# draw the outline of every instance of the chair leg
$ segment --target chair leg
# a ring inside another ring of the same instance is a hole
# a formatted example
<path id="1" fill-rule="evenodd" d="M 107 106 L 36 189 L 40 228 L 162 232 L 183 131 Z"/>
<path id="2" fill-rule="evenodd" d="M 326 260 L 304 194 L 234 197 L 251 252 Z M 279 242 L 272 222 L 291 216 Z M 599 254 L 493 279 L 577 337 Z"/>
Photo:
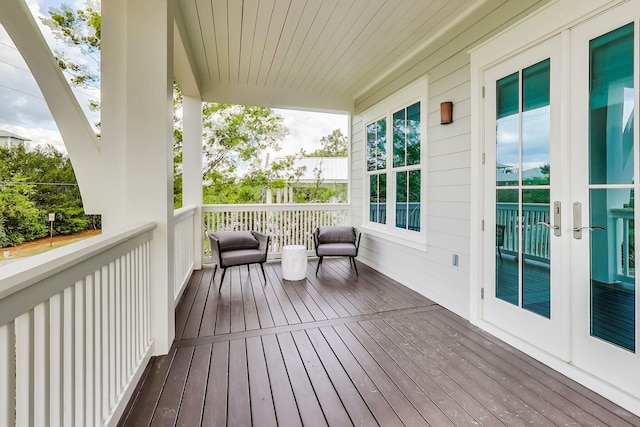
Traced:
<path id="1" fill-rule="evenodd" d="M 263 265 L 263 263 L 261 263 L 259 264 L 263 274 L 264 282 L 265 280 L 265 286 L 267 282 L 266 277 L 265 271 Z"/>
<path id="2" fill-rule="evenodd" d="M 247 264 L 247 269 L 249 273 L 250 271 L 250 264 Z"/>
<path id="3" fill-rule="evenodd" d="M 350 260 L 354 261 L 353 262 L 353 266 L 355 270 L 357 276 L 359 276 L 357 266 L 355 260 L 355 258 L 354 257 L 350 257 Z M 351 262 L 350 263 L 351 265 Z"/>
<path id="4" fill-rule="evenodd" d="M 226 270 L 226 268 L 222 268 L 222 275 L 220 281 L 219 289 L 218 292 L 220 293 L 223 282 L 225 276 Z"/>
<path id="5" fill-rule="evenodd" d="M 214 280 L 216 272 L 217 272 L 218 265 L 216 263 L 214 266 L 214 270 L 210 281 L 210 285 L 214 283 L 215 280 Z"/>
<path id="6" fill-rule="evenodd" d="M 318 262 L 316 270 L 316 276 L 317 276 L 320 266 L 322 262 L 323 258 L 324 257 L 320 256 Z"/>

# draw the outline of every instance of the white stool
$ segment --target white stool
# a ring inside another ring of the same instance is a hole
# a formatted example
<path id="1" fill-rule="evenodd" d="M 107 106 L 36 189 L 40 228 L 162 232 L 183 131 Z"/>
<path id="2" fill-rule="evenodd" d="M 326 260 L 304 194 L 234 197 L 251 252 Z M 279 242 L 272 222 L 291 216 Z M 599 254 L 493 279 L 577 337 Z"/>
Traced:
<path id="1" fill-rule="evenodd" d="M 303 245 L 287 245 L 282 247 L 282 254 L 281 263 L 283 279 L 290 280 L 303 280 L 306 276 L 307 260 L 306 247 Z"/>

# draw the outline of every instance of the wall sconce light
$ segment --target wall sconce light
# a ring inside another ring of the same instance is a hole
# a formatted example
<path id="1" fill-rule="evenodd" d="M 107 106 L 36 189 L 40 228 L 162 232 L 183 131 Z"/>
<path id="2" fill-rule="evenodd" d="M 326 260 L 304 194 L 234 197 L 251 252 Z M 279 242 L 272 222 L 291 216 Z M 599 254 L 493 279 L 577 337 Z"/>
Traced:
<path id="1" fill-rule="evenodd" d="M 442 102 L 440 106 L 441 118 L 441 124 L 449 124 L 453 122 L 452 109 L 453 103 L 450 101 L 446 102 Z"/>

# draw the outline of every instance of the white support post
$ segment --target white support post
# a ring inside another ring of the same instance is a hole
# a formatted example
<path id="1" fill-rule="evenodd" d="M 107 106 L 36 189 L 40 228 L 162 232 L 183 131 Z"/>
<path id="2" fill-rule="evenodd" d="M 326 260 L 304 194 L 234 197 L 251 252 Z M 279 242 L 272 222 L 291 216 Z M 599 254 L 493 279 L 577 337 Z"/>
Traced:
<path id="1" fill-rule="evenodd" d="M 183 95 L 183 102 L 183 206 L 197 206 L 194 223 L 194 247 L 195 263 L 194 268 L 198 269 L 202 268 L 203 248 L 203 232 L 202 209 L 203 200 L 202 181 L 202 133 L 203 129 L 202 122 L 202 101 L 194 97 Z"/>
<path id="2" fill-rule="evenodd" d="M 173 78 L 173 35 L 174 27 L 168 0 L 139 0 L 135 1 L 113 0 L 102 4 L 103 61 L 102 98 L 103 118 L 102 122 L 103 158 L 110 173 L 104 180 L 113 179 L 114 183 L 109 192 L 110 206 L 103 216 L 107 233 L 139 222 L 154 221 L 157 225 L 150 246 L 150 276 L 151 338 L 154 343 L 153 354 L 166 354 L 171 346 L 175 334 L 173 291 L 174 287 L 173 236 L 173 100 L 172 96 Z"/>

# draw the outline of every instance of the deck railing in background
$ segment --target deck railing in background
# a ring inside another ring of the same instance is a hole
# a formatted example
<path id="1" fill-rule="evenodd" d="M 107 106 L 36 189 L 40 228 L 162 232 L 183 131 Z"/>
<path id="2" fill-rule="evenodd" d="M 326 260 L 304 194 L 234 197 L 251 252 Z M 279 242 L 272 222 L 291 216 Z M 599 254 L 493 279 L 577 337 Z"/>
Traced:
<path id="1" fill-rule="evenodd" d="M 612 221 L 615 231 L 615 244 L 618 249 L 616 253 L 619 258 L 616 262 L 617 270 L 617 279 L 627 283 L 635 283 L 635 261 L 634 238 L 635 234 L 634 223 L 634 208 L 615 208 L 611 210 L 610 221 Z"/>
<path id="2" fill-rule="evenodd" d="M 99 236 L 28 259 L 3 266 L 0 272 L 0 405 L 0 426 L 84 425 L 91 426 L 116 424 L 150 358 L 151 347 L 149 294 L 150 290 L 150 243 L 155 225 L 148 223 L 112 237 Z"/>
<path id="3" fill-rule="evenodd" d="M 615 247 L 617 272 L 617 280 L 633 283 L 635 276 L 634 225 L 634 208 L 615 208 L 610 210 L 608 227 L 612 227 L 616 241 L 612 243 Z M 538 260 L 544 262 L 548 262 L 550 255 L 550 230 L 539 224 L 541 222 L 550 224 L 549 204 L 523 204 L 523 215 L 521 228 L 524 232 L 522 252 L 526 258 Z M 496 224 L 505 225 L 505 233 L 501 252 L 514 255 L 518 252 L 518 236 L 517 232 L 519 223 L 516 203 L 497 203 Z"/>
<path id="4" fill-rule="evenodd" d="M 501 250 L 505 253 L 516 255 L 518 251 L 518 228 L 520 225 L 523 232 L 522 246 L 522 252 L 526 258 L 538 260 L 544 262 L 548 262 L 550 253 L 549 240 L 549 229 L 537 223 L 541 222 L 549 224 L 549 204 L 537 203 L 523 203 L 522 223 L 519 222 L 517 203 L 497 203 L 496 224 L 505 226 L 505 233 L 503 243 Z"/>
<path id="5" fill-rule="evenodd" d="M 260 232 L 270 235 L 270 245 L 269 254 L 270 258 L 278 258 L 284 245 L 304 245 L 308 251 L 313 251 L 312 233 L 316 227 L 327 225 L 348 225 L 350 221 L 350 205 L 346 204 L 255 204 L 253 205 L 203 205 L 203 211 L 204 233 L 210 232 L 238 230 L 251 230 Z M 205 259 L 210 259 L 211 255 L 207 239 L 205 239 Z"/>
<path id="6" fill-rule="evenodd" d="M 194 238 L 195 215 L 197 210 L 195 207 L 185 207 L 174 211 L 174 298 L 175 304 L 177 304 L 195 267 Z"/>

